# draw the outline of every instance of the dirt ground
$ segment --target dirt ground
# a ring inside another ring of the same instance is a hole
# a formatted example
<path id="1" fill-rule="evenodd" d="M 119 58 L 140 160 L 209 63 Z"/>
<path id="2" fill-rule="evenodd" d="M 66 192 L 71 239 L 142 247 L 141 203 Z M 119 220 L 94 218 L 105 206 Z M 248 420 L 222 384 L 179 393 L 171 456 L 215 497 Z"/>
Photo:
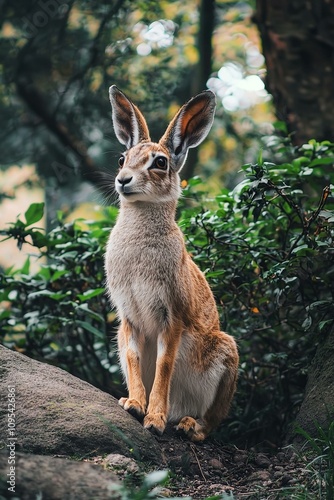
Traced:
<path id="1" fill-rule="evenodd" d="M 269 500 L 278 498 L 278 494 L 283 488 L 286 493 L 286 498 L 290 498 L 289 493 L 299 485 L 306 485 L 309 481 L 309 472 L 303 459 L 288 448 L 273 455 L 265 453 L 239 449 L 234 446 L 223 445 L 210 438 L 202 444 L 193 444 L 170 431 L 170 436 L 166 435 L 158 439 L 163 449 L 169 468 L 172 473 L 169 488 L 175 496 L 185 497 L 190 496 L 194 499 L 201 499 L 225 493 L 235 499 L 254 499 Z"/>
<path id="2" fill-rule="evenodd" d="M 317 486 L 312 476 L 306 465 L 306 459 L 293 451 L 290 446 L 273 454 L 240 449 L 231 445 L 225 445 L 210 438 L 200 444 L 195 444 L 179 435 L 172 429 L 167 429 L 163 436 L 156 438 L 160 444 L 166 463 L 161 465 L 160 470 L 168 469 L 171 477 L 162 492 L 163 497 L 176 497 L 203 500 L 209 497 L 220 498 L 225 493 L 226 499 L 269 500 L 296 498 L 297 488 L 300 494 L 303 487 L 307 486 L 309 493 L 313 488 L 316 493 Z M 112 470 L 123 480 L 126 475 L 122 466 Z M 318 495 L 312 492 L 310 498 L 319 499 Z"/>

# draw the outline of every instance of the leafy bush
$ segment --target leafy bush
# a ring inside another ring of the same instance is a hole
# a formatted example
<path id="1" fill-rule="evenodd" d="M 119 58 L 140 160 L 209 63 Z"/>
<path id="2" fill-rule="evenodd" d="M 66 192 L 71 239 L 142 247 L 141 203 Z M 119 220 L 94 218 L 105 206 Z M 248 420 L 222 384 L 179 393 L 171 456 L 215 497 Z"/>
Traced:
<path id="1" fill-rule="evenodd" d="M 57 227 L 47 234 L 35 225 L 43 217 L 44 203 L 31 205 L 25 214 L 25 222 L 19 219 L 1 233 L 9 237 L 15 238 L 20 249 L 24 243 L 36 247 L 41 264 L 39 271 L 35 274 L 29 273 L 31 256 L 19 271 L 10 267 L 2 277 L 0 287 L 0 301 L 5 305 L 0 315 L 0 330 L 3 343 L 32 357 L 53 363 L 90 382 L 97 386 L 117 393 L 119 389 L 118 368 L 115 353 L 111 350 L 110 339 L 114 334 L 115 315 L 111 314 L 104 287 L 104 263 L 103 258 L 106 241 L 116 217 L 117 210 L 113 208 L 104 211 L 105 219 L 97 221 L 88 221 L 78 220 L 72 223 L 64 223 L 59 213 Z"/>
<path id="2" fill-rule="evenodd" d="M 201 203 L 193 208 L 184 210 L 180 221 L 194 259 L 206 273 L 220 306 L 222 326 L 238 339 L 241 357 L 239 387 L 235 408 L 227 430 L 228 435 L 243 440 L 268 441 L 275 444 L 296 411 L 301 400 L 306 380 L 306 371 L 317 342 L 317 335 L 328 333 L 333 325 L 333 228 L 334 214 L 331 193 L 333 179 L 334 145 L 328 142 L 318 143 L 311 141 L 294 152 L 288 145 L 275 152 L 291 157 L 280 164 L 264 162 L 260 156 L 257 163 L 243 166 L 245 178 L 232 192 L 223 191 L 210 204 L 200 195 Z M 185 191 L 185 198 L 191 194 L 193 184 L 197 182 L 193 180 Z"/>
<path id="3" fill-rule="evenodd" d="M 256 163 L 243 166 L 244 180 L 231 192 L 223 189 L 213 200 L 200 190 L 202 182 L 196 178 L 189 180 L 180 207 L 180 224 L 186 236 L 187 245 L 194 259 L 206 274 L 219 305 L 222 327 L 237 338 L 241 357 L 238 393 L 229 419 L 217 437 L 252 444 L 260 442 L 279 444 L 284 429 L 297 410 L 303 394 L 307 367 L 316 347 L 318 335 L 330 332 L 333 326 L 333 296 L 334 292 L 333 237 L 334 207 L 331 192 L 333 180 L 334 143 L 311 141 L 298 149 L 280 145 L 272 155 L 283 158 L 278 164 L 263 161 L 261 155 Z M 53 362 L 91 382 L 116 394 L 120 388 L 115 356 L 110 350 L 109 338 L 114 338 L 114 316 L 103 293 L 103 252 L 109 229 L 115 221 L 116 209 L 105 210 L 105 220 L 95 222 L 79 221 L 65 225 L 60 217 L 58 227 L 48 234 L 34 227 L 42 210 L 41 206 L 33 206 L 27 211 L 25 223 L 19 220 L 1 233 L 17 240 L 21 246 L 29 237 L 41 256 L 49 259 L 36 274 L 30 275 L 28 262 L 21 270 L 8 270 L 2 278 L 0 300 L 6 302 L 0 317 L 3 343 L 34 357 Z"/>

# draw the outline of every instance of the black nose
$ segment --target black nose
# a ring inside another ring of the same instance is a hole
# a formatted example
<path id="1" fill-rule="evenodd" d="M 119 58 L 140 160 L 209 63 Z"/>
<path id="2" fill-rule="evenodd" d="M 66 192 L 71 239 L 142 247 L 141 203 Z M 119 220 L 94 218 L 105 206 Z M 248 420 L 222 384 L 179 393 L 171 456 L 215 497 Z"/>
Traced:
<path id="1" fill-rule="evenodd" d="M 123 186 L 130 183 L 133 177 L 126 177 L 124 178 L 117 178 L 118 183 L 122 185 Z"/>

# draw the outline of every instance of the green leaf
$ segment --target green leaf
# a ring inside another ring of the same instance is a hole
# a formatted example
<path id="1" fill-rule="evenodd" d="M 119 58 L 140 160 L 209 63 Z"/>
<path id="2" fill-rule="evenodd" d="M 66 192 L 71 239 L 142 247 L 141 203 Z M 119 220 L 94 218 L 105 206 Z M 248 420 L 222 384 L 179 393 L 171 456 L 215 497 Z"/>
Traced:
<path id="1" fill-rule="evenodd" d="M 188 185 L 190 186 L 194 186 L 198 185 L 202 183 L 202 179 L 198 176 L 197 176 L 190 178 L 188 181 Z"/>
<path id="2" fill-rule="evenodd" d="M 303 322 L 302 324 L 302 328 L 306 330 L 309 330 L 312 324 L 312 319 L 309 315 Z"/>
<path id="3" fill-rule="evenodd" d="M 20 219 L 17 219 L 15 223 L 14 225 L 13 223 L 13 227 L 20 229 L 22 229 L 26 227 L 26 223 L 25 225 Z"/>
<path id="4" fill-rule="evenodd" d="M 42 219 L 42 218 L 44 214 L 44 203 L 32 203 L 25 213 L 26 225 L 28 226 L 37 222 Z"/>
<path id="5" fill-rule="evenodd" d="M 301 170 L 300 175 L 303 176 L 308 176 L 313 174 L 313 169 L 308 167 L 305 167 Z"/>
<path id="6" fill-rule="evenodd" d="M 23 266 L 20 270 L 20 274 L 27 275 L 29 274 L 30 270 L 30 257 L 28 256 Z"/>
<path id="7" fill-rule="evenodd" d="M 56 281 L 57 280 L 61 277 L 67 274 L 69 272 L 66 270 L 58 270 L 54 272 L 50 280 L 52 282 Z"/>
<path id="8" fill-rule="evenodd" d="M 56 214 L 57 220 L 60 224 L 63 224 L 64 220 L 64 214 L 61 210 L 57 210 Z"/>
<path id="9" fill-rule="evenodd" d="M 48 281 L 49 280 L 51 275 L 50 268 L 51 267 L 44 265 L 46 266 L 41 266 L 41 267 L 38 273 L 38 276 L 40 276 L 46 281 Z"/>
<path id="10" fill-rule="evenodd" d="M 87 303 L 79 304 L 76 302 L 71 303 L 76 310 L 78 309 L 89 315 L 92 318 L 102 323 L 104 322 L 104 320 L 102 316 L 89 308 Z"/>
<path id="11" fill-rule="evenodd" d="M 317 159 L 311 161 L 308 166 L 311 167 L 322 165 L 334 164 L 334 157 L 326 157 Z"/>
<path id="12" fill-rule="evenodd" d="M 221 276 L 225 274 L 225 271 L 223 270 L 219 270 L 215 271 L 210 271 L 206 273 L 205 274 L 207 278 L 215 278 Z"/>
<path id="13" fill-rule="evenodd" d="M 62 260 L 74 260 L 78 258 L 79 252 L 75 251 L 69 251 L 64 253 L 58 257 Z"/>
<path id="14" fill-rule="evenodd" d="M 92 298 L 105 292 L 105 289 L 103 288 L 99 288 L 92 290 L 88 290 L 82 294 L 78 294 L 77 297 L 82 301 L 86 301 Z"/>
<path id="15" fill-rule="evenodd" d="M 89 323 L 85 321 L 77 320 L 76 319 L 76 324 L 80 326 L 86 330 L 92 333 L 99 338 L 104 340 L 105 338 L 105 337 L 104 333 L 99 330 Z"/>
<path id="16" fill-rule="evenodd" d="M 332 301 L 324 300 L 319 300 L 310 304 L 308 307 L 309 310 L 313 310 L 315 308 L 319 308 L 326 309 L 333 306 L 333 305 Z"/>
<path id="17" fill-rule="evenodd" d="M 60 349 L 59 345 L 55 342 L 51 342 L 50 345 L 51 348 L 55 351 L 59 351 Z"/>
<path id="18" fill-rule="evenodd" d="M 40 248 L 46 246 L 47 246 L 48 240 L 46 236 L 42 232 L 38 231 L 34 231 L 30 233 L 32 234 L 31 235 L 34 246 L 38 247 L 36 248 Z"/>
<path id="19" fill-rule="evenodd" d="M 49 290 L 41 290 L 39 291 L 30 293 L 29 296 L 30 298 L 43 297 L 47 297 L 54 300 L 59 301 L 61 300 L 68 295 L 68 291 L 67 293 L 57 292 L 53 292 Z"/>
<path id="20" fill-rule="evenodd" d="M 274 121 L 273 125 L 275 129 L 284 133 L 284 134 L 288 134 L 287 124 L 285 122 L 281 121 Z"/>
<path id="21" fill-rule="evenodd" d="M 11 316 L 11 312 L 8 310 L 1 310 L 0 313 L 0 321 L 4 319 L 10 318 Z M 0 300 L 3 300 L 3 298 L 1 294 L 0 296 Z"/>
<path id="22" fill-rule="evenodd" d="M 161 470 L 159 471 L 155 471 L 147 475 L 144 480 L 144 484 L 147 488 L 151 488 L 157 484 L 161 484 L 165 482 L 168 478 L 169 473 L 165 470 Z"/>
<path id="23" fill-rule="evenodd" d="M 311 249 L 309 248 L 307 244 L 302 244 L 293 249 L 291 253 L 294 254 L 299 254 L 300 252 L 304 252 L 304 253 Z"/>
<path id="24" fill-rule="evenodd" d="M 328 325 L 332 325 L 334 320 L 333 319 L 329 319 L 329 320 L 320 321 L 318 327 L 320 332 L 321 331 L 322 331 L 324 327 L 326 327 Z"/>
<path id="25" fill-rule="evenodd" d="M 291 166 L 298 167 L 298 169 L 302 166 L 308 164 L 309 164 L 309 158 L 308 158 L 305 156 L 301 156 L 297 158 L 292 160 L 292 162 Z M 296 170 L 295 171 L 296 173 Z"/>

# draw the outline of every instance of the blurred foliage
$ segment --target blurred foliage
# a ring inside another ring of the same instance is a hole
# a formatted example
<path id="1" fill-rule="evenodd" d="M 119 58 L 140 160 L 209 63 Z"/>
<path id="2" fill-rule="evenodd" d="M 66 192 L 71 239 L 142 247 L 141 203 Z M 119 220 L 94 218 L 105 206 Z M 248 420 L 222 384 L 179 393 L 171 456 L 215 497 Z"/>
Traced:
<path id="1" fill-rule="evenodd" d="M 175 110 L 197 90 L 197 68 L 206 54 L 199 52 L 198 43 L 200 0 L 189 4 L 179 0 L 156 2 L 121 0 L 96 2 L 77 0 L 21 0 L 14 2 L 4 0 L 0 17 L 1 34 L 0 55 L 2 62 L 0 69 L 0 135 L 3 146 L 2 162 L 3 168 L 15 164 L 34 164 L 50 188 L 68 185 L 74 188 L 82 178 L 104 187 L 103 171 L 115 172 L 120 147 L 112 132 L 108 99 L 108 86 L 116 84 L 133 99 L 144 112 L 155 139 L 159 138 Z M 199 158 L 203 177 L 213 173 L 220 177 L 227 171 L 233 172 L 267 127 L 268 111 L 265 97 L 256 108 L 248 92 L 242 107 L 233 114 L 223 109 L 222 103 L 226 95 L 232 95 L 244 80 L 238 77 L 219 89 L 217 123 Z M 259 42 L 257 32 L 251 21 L 251 9 L 249 2 L 217 1 L 215 5 L 216 30 L 213 35 L 212 77 L 218 81 L 219 69 L 227 62 L 232 62 L 241 75 L 257 75 L 264 61 L 258 50 Z M 218 157 L 218 163 L 212 163 L 211 157 Z M 261 128 L 255 122 L 262 122 Z"/>
<path id="2" fill-rule="evenodd" d="M 229 419 L 217 434 L 219 438 L 245 444 L 263 443 L 275 446 L 281 442 L 284 430 L 296 413 L 303 396 L 307 368 L 320 337 L 333 331 L 334 266 L 333 261 L 334 212 L 333 187 L 334 143 L 311 141 L 296 150 L 286 141 L 271 139 L 271 154 L 282 159 L 276 163 L 265 161 L 261 152 L 256 163 L 243 165 L 243 180 L 231 191 L 224 189 L 214 198 L 208 197 L 199 178 L 194 178 L 185 183 L 179 210 L 180 225 L 186 236 L 188 250 L 207 276 L 218 303 L 223 328 L 236 337 L 239 345 L 241 362 L 238 390 Z M 103 253 L 109 229 L 115 223 L 116 209 L 103 210 L 104 219 L 98 222 L 80 221 L 65 225 L 60 214 L 57 227 L 47 234 L 36 226 L 43 212 L 42 204 L 33 204 L 25 214 L 25 220 L 18 219 L 0 233 L 6 237 L 16 239 L 19 246 L 31 244 L 39 256 L 46 255 L 50 260 L 35 274 L 29 274 L 29 261 L 19 270 L 10 269 L 2 276 L 0 296 L 3 306 L 0 316 L 1 340 L 3 344 L 33 357 L 54 363 L 117 395 L 121 392 L 116 359 L 109 342 L 115 335 L 115 316 L 110 311 L 103 288 Z"/>

